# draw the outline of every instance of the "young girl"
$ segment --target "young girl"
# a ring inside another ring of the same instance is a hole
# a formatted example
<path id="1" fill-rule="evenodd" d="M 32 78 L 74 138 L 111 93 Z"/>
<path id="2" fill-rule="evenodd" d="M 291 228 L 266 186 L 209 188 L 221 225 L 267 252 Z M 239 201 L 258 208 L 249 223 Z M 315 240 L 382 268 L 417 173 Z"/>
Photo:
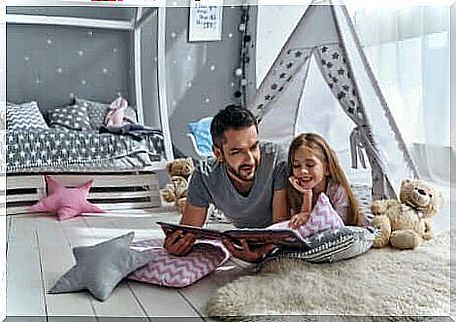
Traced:
<path id="1" fill-rule="evenodd" d="M 364 216 L 360 213 L 357 202 L 355 198 L 345 175 L 334 152 L 322 137 L 313 133 L 305 133 L 298 136 L 293 140 L 289 148 L 288 161 L 289 180 L 287 188 L 287 210 L 291 217 L 290 224 L 292 228 L 297 228 L 302 225 L 306 224 L 311 212 L 317 201 L 320 193 L 324 192 L 328 197 L 330 202 L 334 209 L 346 225 L 363 225 L 367 224 Z"/>

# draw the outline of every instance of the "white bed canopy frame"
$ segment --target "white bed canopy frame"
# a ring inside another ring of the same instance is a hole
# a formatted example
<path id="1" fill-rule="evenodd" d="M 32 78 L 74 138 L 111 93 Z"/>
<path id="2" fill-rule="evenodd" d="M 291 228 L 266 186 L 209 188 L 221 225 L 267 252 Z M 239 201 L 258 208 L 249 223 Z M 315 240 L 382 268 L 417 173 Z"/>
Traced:
<path id="1" fill-rule="evenodd" d="M 136 103 L 136 109 L 139 123 L 144 124 L 141 67 L 141 30 L 147 20 L 157 11 L 158 18 L 157 53 L 157 76 L 160 125 L 163 133 L 166 160 L 173 160 L 173 155 L 171 137 L 169 125 L 166 89 L 165 48 L 166 24 L 166 6 L 158 6 L 154 7 L 152 3 L 146 7 L 136 6 L 136 13 L 130 21 L 124 21 L 104 19 L 86 18 L 59 16 L 31 15 L 23 14 L 6 14 L 6 23 L 11 24 L 54 25 L 105 29 L 122 30 L 133 32 L 134 46 L 134 79 Z M 87 2 L 75 1 L 51 1 L 45 3 L 48 6 L 72 5 L 81 5 L 88 6 L 93 4 Z M 158 162 L 151 168 L 156 169 L 163 169 L 164 165 L 163 162 Z M 20 5 L 37 6 L 36 2 L 31 1 L 29 2 L 21 2 Z M 100 6 L 99 2 L 95 5 Z"/>
<path id="2" fill-rule="evenodd" d="M 158 2 L 149 4 L 145 7 L 139 6 L 133 6 L 136 10 L 134 17 L 130 21 L 60 16 L 17 14 L 6 14 L 6 23 L 11 24 L 52 25 L 121 30 L 133 32 L 134 48 L 134 82 L 138 122 L 144 124 L 141 66 L 141 29 L 152 15 L 157 14 L 157 83 L 160 124 L 164 139 L 165 160 L 156 162 L 144 169 L 130 170 L 133 174 L 124 172 L 91 174 L 84 173 L 64 174 L 57 174 L 54 178 L 67 186 L 78 185 L 90 179 L 94 179 L 92 187 L 101 188 L 106 187 L 110 190 L 90 192 L 88 198 L 106 210 L 115 209 L 160 207 L 161 203 L 156 170 L 164 170 L 166 162 L 174 158 L 172 148 L 171 136 L 169 127 L 166 85 L 165 50 L 166 20 L 166 6 L 161 6 Z M 7 177 L 7 204 L 7 214 L 25 213 L 30 211 L 29 207 L 22 204 L 26 203 L 33 203 L 45 196 L 46 192 L 46 183 L 43 175 L 37 174 L 27 175 L 15 174 Z M 82 1 L 58 1 L 54 0 L 41 2 L 29 1 L 13 1 L 12 6 L 29 6 L 34 7 L 42 5 L 49 6 L 112 6 L 113 4 L 97 2 L 93 3 Z M 22 189 L 34 190 L 26 193 L 20 191 Z M 122 7 L 133 7 L 130 5 L 122 5 Z M 124 191 L 125 187 L 133 191 Z"/>

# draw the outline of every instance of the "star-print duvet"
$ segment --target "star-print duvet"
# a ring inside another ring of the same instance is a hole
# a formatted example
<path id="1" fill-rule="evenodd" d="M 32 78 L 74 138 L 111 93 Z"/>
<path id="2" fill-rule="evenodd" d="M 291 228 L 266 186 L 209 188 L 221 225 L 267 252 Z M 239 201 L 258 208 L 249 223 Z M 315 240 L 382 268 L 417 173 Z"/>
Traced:
<path id="1" fill-rule="evenodd" d="M 78 167 L 86 165 L 90 167 L 104 163 L 114 164 L 117 159 L 141 154 L 142 158 L 146 155 L 151 162 L 164 160 L 164 154 L 163 135 L 157 132 L 149 134 L 139 141 L 128 136 L 94 132 L 52 130 L 22 131 L 6 131 L 6 138 L 7 147 L 6 160 L 7 172 L 22 172 L 26 169 L 41 168 L 50 169 L 54 168 L 60 169 L 77 165 Z"/>

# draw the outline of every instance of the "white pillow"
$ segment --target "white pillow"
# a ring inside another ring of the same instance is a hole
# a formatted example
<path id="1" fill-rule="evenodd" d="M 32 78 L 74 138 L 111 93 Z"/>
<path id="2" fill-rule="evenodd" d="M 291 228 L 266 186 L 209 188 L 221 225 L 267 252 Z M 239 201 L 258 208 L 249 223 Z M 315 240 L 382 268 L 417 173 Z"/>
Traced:
<path id="1" fill-rule="evenodd" d="M 7 103 L 7 109 L 6 113 L 7 125 L 6 123 L 7 130 L 45 130 L 49 129 L 42 114 L 39 109 L 37 102 L 31 101 L 17 105 L 13 103 Z"/>

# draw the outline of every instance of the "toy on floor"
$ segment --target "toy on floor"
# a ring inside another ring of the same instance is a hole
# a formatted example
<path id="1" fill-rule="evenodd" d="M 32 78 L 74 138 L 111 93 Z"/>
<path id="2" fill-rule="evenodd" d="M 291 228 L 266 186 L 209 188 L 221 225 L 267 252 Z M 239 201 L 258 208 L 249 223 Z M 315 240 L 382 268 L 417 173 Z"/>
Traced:
<path id="1" fill-rule="evenodd" d="M 403 249 L 414 249 L 421 245 L 422 241 L 433 238 L 433 231 L 432 218 L 443 205 L 442 193 L 429 186 L 426 182 L 418 180 L 405 180 L 401 182 L 400 195 L 400 200 L 378 200 L 373 202 L 371 206 L 371 210 L 374 217 L 370 225 L 380 228 L 380 232 L 374 241 L 373 246 L 378 248 L 385 247 L 389 242 L 393 248 Z"/>
<path id="2" fill-rule="evenodd" d="M 49 212 L 57 215 L 59 220 L 65 220 L 79 215 L 84 212 L 95 213 L 102 213 L 105 211 L 92 204 L 86 199 L 93 181 L 93 179 L 80 186 L 72 188 L 67 188 L 49 176 L 45 176 L 47 187 L 47 196 L 42 199 L 31 207 L 32 211 L 43 212 Z"/>
<path id="3" fill-rule="evenodd" d="M 121 97 L 119 97 L 110 104 L 109 110 L 105 118 L 104 122 L 106 126 L 118 127 L 123 125 L 125 121 L 132 123 L 136 123 L 132 118 L 125 114 L 128 106 L 128 101 Z"/>
<path id="4" fill-rule="evenodd" d="M 167 202 L 174 202 L 177 208 L 178 212 L 182 214 L 184 211 L 188 190 L 188 184 L 190 177 L 193 173 L 195 169 L 192 158 L 188 157 L 188 158 L 175 159 L 174 161 L 168 162 L 166 166 L 166 170 L 168 174 L 171 178 L 171 183 L 166 185 L 162 192 L 163 199 Z"/>

